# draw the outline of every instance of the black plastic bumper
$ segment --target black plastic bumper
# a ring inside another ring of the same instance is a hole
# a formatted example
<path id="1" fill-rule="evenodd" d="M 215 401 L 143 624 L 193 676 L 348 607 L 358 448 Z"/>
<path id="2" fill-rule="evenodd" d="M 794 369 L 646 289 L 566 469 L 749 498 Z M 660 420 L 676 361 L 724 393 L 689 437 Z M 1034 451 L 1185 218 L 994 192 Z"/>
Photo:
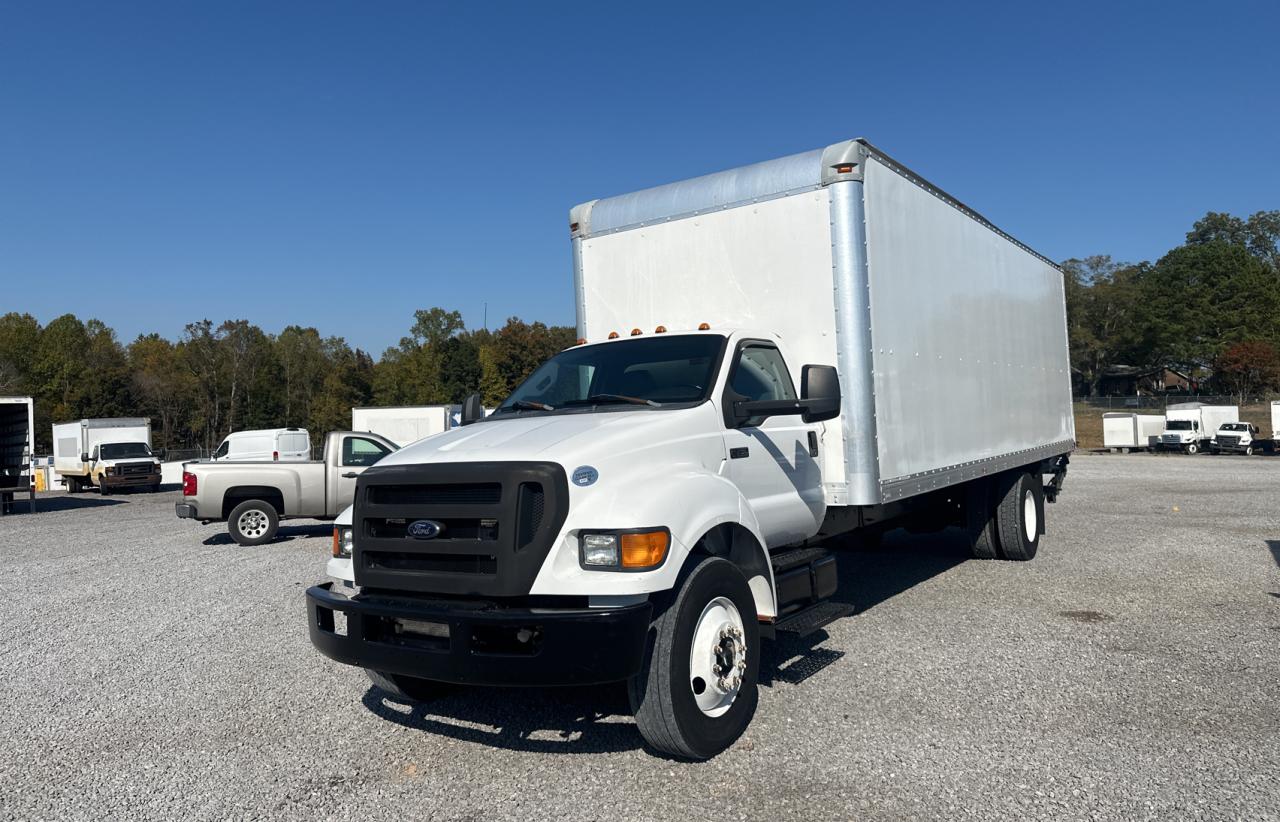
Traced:
<path id="1" fill-rule="evenodd" d="M 194 519 L 198 517 L 196 509 L 194 505 L 186 503 L 175 503 L 175 513 L 178 518 L 190 518 Z"/>
<path id="2" fill-rule="evenodd" d="M 598 684 L 626 679 L 639 671 L 651 615 L 650 603 L 610 609 L 521 609 L 392 599 L 355 599 L 336 593 L 328 583 L 307 589 L 310 640 L 321 653 L 335 661 L 384 672 L 459 684 L 537 686 Z M 337 631 L 335 614 L 345 614 L 345 633 Z"/>

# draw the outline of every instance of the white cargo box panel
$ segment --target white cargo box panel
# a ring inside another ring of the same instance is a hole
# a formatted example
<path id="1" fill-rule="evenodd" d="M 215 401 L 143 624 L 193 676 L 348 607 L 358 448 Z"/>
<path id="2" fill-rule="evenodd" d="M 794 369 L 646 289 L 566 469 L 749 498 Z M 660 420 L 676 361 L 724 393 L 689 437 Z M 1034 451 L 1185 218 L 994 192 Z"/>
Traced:
<path id="1" fill-rule="evenodd" d="M 1148 448 L 1155 444 L 1153 439 L 1158 437 L 1164 426 L 1164 417 L 1160 415 L 1146 415 L 1129 412 L 1111 412 L 1103 414 L 1103 428 L 1104 448 Z"/>
<path id="2" fill-rule="evenodd" d="M 426 406 L 370 407 L 352 408 L 352 430 L 376 433 L 402 447 L 426 437 L 448 430 L 451 426 L 451 415 L 453 407 L 448 405 Z"/>
<path id="3" fill-rule="evenodd" d="M 1199 402 L 1188 402 L 1168 405 L 1165 416 L 1166 420 L 1191 420 L 1199 423 L 1201 431 L 1213 435 L 1224 422 L 1238 422 L 1238 406 L 1206 405 Z"/>
<path id="4" fill-rule="evenodd" d="M 704 321 L 714 329 L 776 332 L 796 383 L 804 363 L 836 365 L 842 378 L 842 419 L 827 423 L 823 457 L 827 502 L 834 505 L 882 503 L 1067 452 L 1074 444 L 1062 274 L 1053 264 L 862 141 L 847 141 L 827 148 L 582 205 L 571 211 L 579 335 L 594 341 L 638 327 L 648 334 L 659 324 L 673 331 L 696 329 Z"/>
<path id="5" fill-rule="evenodd" d="M 1272 401 L 1270 405 L 1272 437 L 1274 439 L 1280 439 L 1280 401 Z"/>

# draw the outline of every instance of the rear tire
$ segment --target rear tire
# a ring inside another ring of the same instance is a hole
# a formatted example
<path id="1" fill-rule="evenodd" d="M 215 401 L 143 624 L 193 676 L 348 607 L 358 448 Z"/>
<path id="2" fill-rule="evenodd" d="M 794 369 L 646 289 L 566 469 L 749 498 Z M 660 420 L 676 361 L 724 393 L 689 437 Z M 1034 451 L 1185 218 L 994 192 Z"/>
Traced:
<path id="1" fill-rule="evenodd" d="M 970 482 L 966 491 L 965 503 L 966 531 L 969 541 L 971 555 L 977 559 L 999 559 L 998 538 L 994 505 L 991 498 L 992 478 L 983 478 Z"/>
<path id="2" fill-rule="evenodd" d="M 279 523 L 279 515 L 271 504 L 262 500 L 248 500 L 237 505 L 232 511 L 228 519 L 228 530 L 234 541 L 243 546 L 256 546 L 270 541 L 276 534 Z"/>
<path id="3" fill-rule="evenodd" d="M 1012 472 L 1003 478 L 996 517 L 1001 555 L 1007 560 L 1026 561 L 1034 558 L 1037 552 L 1044 518 L 1044 506 L 1043 489 L 1037 476 L 1027 472 Z"/>
<path id="4" fill-rule="evenodd" d="M 628 681 L 628 697 L 641 735 L 653 747 L 668 754 L 694 760 L 707 760 L 726 749 L 743 733 L 754 713 L 758 699 L 759 633 L 754 600 L 746 580 L 736 566 L 722 558 L 704 558 L 695 565 L 654 616 L 641 670 Z"/>
<path id="5" fill-rule="evenodd" d="M 427 702 L 445 694 L 448 685 L 418 678 L 382 672 L 370 669 L 364 669 L 373 685 L 398 701 L 405 702 Z"/>

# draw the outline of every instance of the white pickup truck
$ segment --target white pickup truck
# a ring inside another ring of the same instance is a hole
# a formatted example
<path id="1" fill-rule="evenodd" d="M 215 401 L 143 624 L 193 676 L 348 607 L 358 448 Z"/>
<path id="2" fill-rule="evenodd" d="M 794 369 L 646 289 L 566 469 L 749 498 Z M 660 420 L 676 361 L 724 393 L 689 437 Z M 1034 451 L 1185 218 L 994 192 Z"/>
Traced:
<path id="1" fill-rule="evenodd" d="M 762 638 L 811 632 L 855 610 L 840 594 L 835 558 L 824 539 L 847 532 L 874 539 L 887 528 L 962 529 L 978 559 L 1030 560 L 1041 546 L 1046 504 L 1058 495 L 1074 440 L 1062 274 L 1057 267 L 864 141 L 853 142 L 579 206 L 570 212 L 580 342 L 543 363 L 486 419 L 475 394 L 465 405 L 461 426 L 405 447 L 359 477 L 352 511 L 336 530 L 330 581 L 307 590 L 309 633 L 315 648 L 333 660 L 365 669 L 375 684 L 397 699 L 429 698 L 437 681 L 475 685 L 557 685 L 625 682 L 639 731 L 654 749 L 703 760 L 731 745 L 755 713 Z"/>
<path id="2" fill-rule="evenodd" d="M 359 474 L 397 449 L 395 444 L 377 434 L 354 432 L 333 432 L 327 435 L 323 460 L 296 462 L 264 461 L 260 462 L 202 461 L 183 464 L 182 501 L 174 505 L 178 518 L 196 519 L 204 523 L 227 521 L 229 534 L 240 545 L 258 545 L 274 539 L 281 518 L 331 519 L 350 505 Z"/>

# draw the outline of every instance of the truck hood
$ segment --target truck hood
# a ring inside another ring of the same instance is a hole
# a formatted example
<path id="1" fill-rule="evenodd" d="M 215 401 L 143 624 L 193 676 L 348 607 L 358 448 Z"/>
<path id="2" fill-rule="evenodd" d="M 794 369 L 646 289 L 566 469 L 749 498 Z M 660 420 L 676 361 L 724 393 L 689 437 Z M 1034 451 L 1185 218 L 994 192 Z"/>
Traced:
<path id="1" fill-rule="evenodd" d="M 385 457 L 377 466 L 470 461 L 554 461 L 571 468 L 579 463 L 611 459 L 656 447 L 661 447 L 707 429 L 715 418 L 715 411 L 709 402 L 693 408 L 673 410 L 630 409 L 613 411 L 542 416 L 520 416 L 480 422 L 429 437 Z M 718 461 L 719 455 L 708 455 L 703 461 Z"/>

